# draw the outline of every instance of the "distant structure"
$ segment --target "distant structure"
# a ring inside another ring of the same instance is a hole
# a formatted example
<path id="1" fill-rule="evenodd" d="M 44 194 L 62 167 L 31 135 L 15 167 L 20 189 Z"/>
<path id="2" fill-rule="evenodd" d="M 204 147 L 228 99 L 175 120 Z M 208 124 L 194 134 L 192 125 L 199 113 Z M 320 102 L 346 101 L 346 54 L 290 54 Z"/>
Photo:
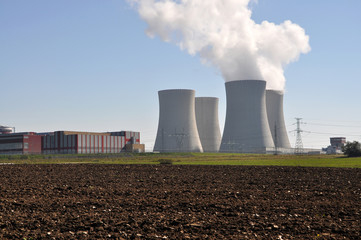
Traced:
<path id="1" fill-rule="evenodd" d="M 22 133 L 17 133 L 1 134 L 0 137 L 0 154 L 39 154 L 42 152 L 42 148 L 41 141 L 42 137 L 33 132 L 24 132 Z"/>
<path id="2" fill-rule="evenodd" d="M 14 132 L 14 128 L 13 127 L 3 126 L 0 125 L 0 134 L 9 134 Z"/>
<path id="3" fill-rule="evenodd" d="M 224 83 L 226 87 L 227 103 L 226 118 L 220 150 L 222 152 L 260 153 L 266 153 L 269 151 L 274 151 L 274 144 L 268 122 L 266 106 L 266 98 L 265 94 L 266 82 L 262 80 L 242 80 L 240 81 L 233 81 Z"/>
<path id="4" fill-rule="evenodd" d="M 296 131 L 296 139 L 295 150 L 295 154 L 300 154 L 304 153 L 303 150 L 304 152 L 303 146 L 301 134 L 304 131 L 301 128 L 302 121 L 301 123 L 302 118 L 296 118 L 297 123 L 297 127 L 295 131 Z"/>
<path id="5" fill-rule="evenodd" d="M 125 131 L 104 133 L 84 132 L 62 131 L 55 131 L 57 132 L 39 133 L 31 132 L 4 134 L 0 135 L 0 154 L 70 154 L 82 154 L 109 153 L 132 152 L 144 152 L 145 147 L 144 144 L 140 144 L 140 133 L 138 132 Z"/>
<path id="6" fill-rule="evenodd" d="M 127 151 L 127 145 L 128 147 L 128 151 L 133 152 L 144 152 L 144 144 L 140 144 L 140 132 L 134 132 L 126 131 L 103 133 L 85 132 L 63 131 L 56 131 L 56 132 L 44 135 L 42 139 L 43 152 L 51 154 L 54 153 L 76 154 L 87 153 L 118 153 Z M 130 145 L 132 146 L 130 150 Z"/>
<path id="7" fill-rule="evenodd" d="M 163 90 L 158 92 L 159 100 L 159 121 L 156 139 L 154 147 L 154 151 L 163 152 L 203 152 L 203 150 L 198 133 L 195 114 L 195 91 L 186 89 L 171 89 L 169 90 Z"/>
<path id="8" fill-rule="evenodd" d="M 204 152 L 218 152 L 220 147 L 221 140 L 221 136 L 218 117 L 218 107 L 219 99 L 214 97 L 195 97 L 195 107 L 196 119 L 197 127 L 202 146 Z"/>
<path id="9" fill-rule="evenodd" d="M 274 90 L 266 90 L 266 98 L 267 114 L 269 126 L 272 136 L 275 147 L 276 154 L 278 151 L 283 152 L 289 150 L 291 147 L 288 136 L 287 131 L 285 124 L 283 110 L 283 92 Z"/>
<path id="10" fill-rule="evenodd" d="M 337 150 L 341 150 L 342 148 L 346 143 L 346 138 L 344 137 L 331 137 L 330 139 L 330 143 L 333 148 L 334 146 Z"/>
<path id="11" fill-rule="evenodd" d="M 331 137 L 330 139 L 330 143 L 331 145 L 326 148 L 321 149 L 326 152 L 328 154 L 342 154 L 342 148 L 346 143 L 346 138 L 344 137 Z"/>

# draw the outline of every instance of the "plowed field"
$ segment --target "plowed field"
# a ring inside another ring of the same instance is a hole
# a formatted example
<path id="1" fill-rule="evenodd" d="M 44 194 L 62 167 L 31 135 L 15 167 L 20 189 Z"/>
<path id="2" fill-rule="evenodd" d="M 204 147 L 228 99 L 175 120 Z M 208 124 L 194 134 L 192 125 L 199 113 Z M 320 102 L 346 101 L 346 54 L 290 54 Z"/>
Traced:
<path id="1" fill-rule="evenodd" d="M 361 239 L 361 169 L 317 168 L 226 166 L 185 166 L 163 165 L 99 165 L 70 164 L 66 165 L 0 165 L 0 239 L 97 239 L 102 238 L 125 239 L 287 239 Z"/>

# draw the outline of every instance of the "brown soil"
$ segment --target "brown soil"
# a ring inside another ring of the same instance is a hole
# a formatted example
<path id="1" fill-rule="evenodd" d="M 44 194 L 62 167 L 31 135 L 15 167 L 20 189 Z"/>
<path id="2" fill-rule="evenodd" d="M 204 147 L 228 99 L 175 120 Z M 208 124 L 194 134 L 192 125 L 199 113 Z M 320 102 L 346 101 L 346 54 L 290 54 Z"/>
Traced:
<path id="1" fill-rule="evenodd" d="M 101 238 L 134 239 L 295 239 L 360 239 L 361 225 L 361 169 L 313 168 L 278 167 L 210 166 L 138 165 L 0 165 L 0 239 L 97 239 Z"/>

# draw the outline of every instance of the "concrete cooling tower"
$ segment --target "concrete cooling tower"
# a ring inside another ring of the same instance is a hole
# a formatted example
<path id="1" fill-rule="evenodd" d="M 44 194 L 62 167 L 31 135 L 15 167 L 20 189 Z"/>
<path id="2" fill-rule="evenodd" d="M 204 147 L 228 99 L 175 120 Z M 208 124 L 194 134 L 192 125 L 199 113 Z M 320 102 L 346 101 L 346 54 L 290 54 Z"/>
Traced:
<path id="1" fill-rule="evenodd" d="M 159 98 L 159 121 L 157 135 L 154 148 L 154 151 L 165 152 L 203 152 L 197 128 L 195 114 L 195 90 L 177 89 L 172 90 L 163 90 L 158 92 Z"/>
<path id="2" fill-rule="evenodd" d="M 196 97 L 195 100 L 195 106 L 196 120 L 198 131 L 203 149 L 204 152 L 218 152 L 220 146 L 221 140 L 221 136 L 218 117 L 218 105 L 219 99 L 212 97 Z"/>
<path id="3" fill-rule="evenodd" d="M 272 135 L 275 147 L 282 152 L 282 149 L 290 149 L 291 147 L 288 136 L 287 131 L 285 126 L 283 110 L 283 93 L 280 91 L 270 90 L 266 90 L 266 99 L 267 113 L 270 130 Z"/>
<path id="4" fill-rule="evenodd" d="M 262 153 L 264 153 L 268 150 L 273 150 L 274 145 L 268 122 L 267 115 L 265 97 L 265 92 L 266 82 L 261 80 L 243 80 L 241 81 L 233 81 L 224 83 L 226 87 L 227 103 L 226 118 L 220 150 L 222 152 Z"/>

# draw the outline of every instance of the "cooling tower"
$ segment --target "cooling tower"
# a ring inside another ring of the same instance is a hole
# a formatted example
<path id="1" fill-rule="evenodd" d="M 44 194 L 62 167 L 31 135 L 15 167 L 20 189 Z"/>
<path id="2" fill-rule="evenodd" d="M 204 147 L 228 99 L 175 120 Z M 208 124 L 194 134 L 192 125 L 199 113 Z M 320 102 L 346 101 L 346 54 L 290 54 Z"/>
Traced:
<path id="1" fill-rule="evenodd" d="M 222 140 L 220 150 L 222 152 L 262 153 L 264 153 L 268 150 L 273 150 L 274 145 L 268 122 L 267 115 L 265 97 L 265 92 L 266 82 L 261 80 L 244 80 L 240 81 L 233 81 L 224 83 L 226 87 L 227 103 L 226 118 Z"/>
<path id="2" fill-rule="evenodd" d="M 285 126 L 283 110 L 283 93 L 280 91 L 270 90 L 266 90 L 266 99 L 267 113 L 269 125 L 273 140 L 276 148 L 282 151 L 283 150 L 278 148 L 286 148 L 290 149 L 291 147 L 288 137 L 287 131 Z"/>
<path id="3" fill-rule="evenodd" d="M 173 90 L 163 90 L 158 92 L 159 98 L 159 122 L 156 140 L 155 142 L 154 151 L 165 152 L 203 152 L 197 128 L 195 114 L 195 90 L 177 89 Z"/>
<path id="4" fill-rule="evenodd" d="M 221 135 L 219 126 L 218 113 L 218 105 L 219 99 L 212 97 L 196 97 L 195 100 L 195 108 L 196 120 L 198 131 L 202 146 L 204 152 L 218 152 L 220 147 L 221 139 Z"/>

